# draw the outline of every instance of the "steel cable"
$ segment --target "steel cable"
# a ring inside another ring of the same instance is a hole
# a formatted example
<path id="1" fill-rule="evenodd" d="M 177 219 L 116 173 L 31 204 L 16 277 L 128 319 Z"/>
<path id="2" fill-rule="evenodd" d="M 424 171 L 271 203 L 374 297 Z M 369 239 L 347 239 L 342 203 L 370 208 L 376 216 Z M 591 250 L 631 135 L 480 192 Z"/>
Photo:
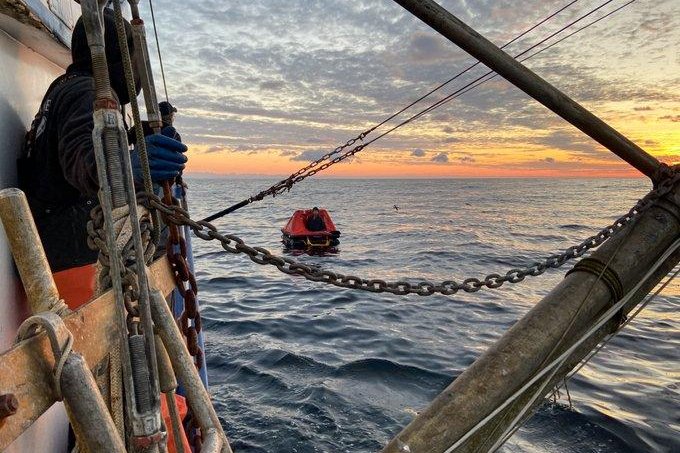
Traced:
<path id="1" fill-rule="evenodd" d="M 154 10 L 153 5 L 153 1 L 149 0 L 149 4 L 155 38 L 156 47 L 160 65 L 161 73 L 163 83 L 165 98 L 169 104 L 169 99 L 163 62 L 159 39 L 157 29 Z"/>
<path id="2" fill-rule="evenodd" d="M 251 203 L 256 200 L 260 200 L 269 195 L 274 196 L 285 191 L 289 191 L 293 185 L 311 176 L 353 156 L 371 144 L 423 116 L 477 86 L 487 77 L 490 81 L 490 76 L 495 71 L 489 71 L 414 115 L 368 141 L 360 144 L 341 155 L 316 167 L 317 164 L 321 162 L 356 140 L 354 139 L 304 168 L 255 196 L 240 202 L 235 205 L 206 217 L 203 221 L 211 221 L 223 216 Z M 538 42 L 515 56 L 517 58 L 532 50 L 599 10 L 614 0 L 607 1 Z M 359 138 L 363 139 L 364 133 Z M 577 33 L 571 33 L 570 37 Z"/>
<path id="3" fill-rule="evenodd" d="M 267 196 L 274 196 L 290 189 L 292 185 L 327 168 L 332 165 L 343 160 L 360 151 L 367 145 L 425 114 L 421 111 L 413 118 L 400 124 L 367 143 L 361 144 L 349 151 L 340 159 L 336 158 L 331 161 L 330 165 L 323 165 L 319 168 L 315 168 L 332 157 L 358 141 L 362 141 L 366 136 L 433 94 L 479 65 L 479 60 L 461 71 L 446 81 L 438 85 L 422 96 L 380 122 L 323 156 L 298 170 L 285 179 L 262 191 L 257 194 L 205 218 L 204 221 L 212 221 L 230 213 L 255 201 L 261 200 Z M 573 0 L 521 33 L 500 48 L 503 49 L 517 41 L 570 7 L 579 0 Z M 544 40 L 525 51 L 526 52 L 546 41 Z M 441 101 L 437 101 L 434 105 L 438 106 Z M 429 112 L 430 106 L 425 113 Z M 608 3 L 614 0 L 609 0 Z"/>

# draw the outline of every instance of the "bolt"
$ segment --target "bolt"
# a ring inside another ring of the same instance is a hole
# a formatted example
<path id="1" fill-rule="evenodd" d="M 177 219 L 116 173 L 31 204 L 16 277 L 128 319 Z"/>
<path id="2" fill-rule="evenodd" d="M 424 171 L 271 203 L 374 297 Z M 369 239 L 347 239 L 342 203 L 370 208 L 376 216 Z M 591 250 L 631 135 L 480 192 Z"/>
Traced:
<path id="1" fill-rule="evenodd" d="M 12 415 L 16 413 L 18 409 L 19 405 L 17 398 L 12 394 L 4 394 L 0 396 L 0 418 L 4 418 Z"/>

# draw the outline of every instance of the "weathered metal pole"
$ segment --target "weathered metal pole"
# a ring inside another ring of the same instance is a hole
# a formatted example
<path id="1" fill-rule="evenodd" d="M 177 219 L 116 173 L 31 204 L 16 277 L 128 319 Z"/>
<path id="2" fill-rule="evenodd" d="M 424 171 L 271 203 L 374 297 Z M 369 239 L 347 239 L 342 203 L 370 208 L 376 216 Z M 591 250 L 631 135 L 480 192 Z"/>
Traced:
<path id="1" fill-rule="evenodd" d="M 232 453 L 228 440 L 210 400 L 210 396 L 203 384 L 175 320 L 163 296 L 157 291 L 153 291 L 151 295 L 151 306 L 155 325 L 170 358 L 174 371 L 183 386 L 194 417 L 203 434 L 203 446 L 201 451 L 210 452 Z"/>
<path id="2" fill-rule="evenodd" d="M 438 32 L 545 106 L 633 166 L 648 177 L 655 178 L 660 162 L 627 138 L 509 55 L 432 0 L 393 0 Z"/>
<path id="3" fill-rule="evenodd" d="M 126 452 L 124 443 L 119 435 L 92 373 L 82 355 L 71 350 L 73 336 L 62 319 L 56 314 L 49 311 L 29 318 L 20 325 L 17 337 L 20 342 L 34 335 L 37 327 L 41 328 L 49 338 L 55 364 L 53 372 L 54 389 L 59 400 L 63 398 L 79 447 L 84 451 L 90 453 L 103 451 L 121 453 Z"/>

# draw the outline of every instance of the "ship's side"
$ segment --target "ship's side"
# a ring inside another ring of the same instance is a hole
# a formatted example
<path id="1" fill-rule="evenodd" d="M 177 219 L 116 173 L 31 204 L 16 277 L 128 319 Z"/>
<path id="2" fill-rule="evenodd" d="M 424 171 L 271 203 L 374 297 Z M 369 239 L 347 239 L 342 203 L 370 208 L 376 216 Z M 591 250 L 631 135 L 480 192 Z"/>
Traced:
<path id="1" fill-rule="evenodd" d="M 70 42 L 70 32 L 80 12 L 78 3 L 68 0 L 0 0 L 0 188 L 16 186 L 16 159 L 20 151 L 25 133 L 50 82 L 63 72 L 70 59 L 70 53 L 65 43 Z M 6 350 L 13 344 L 18 326 L 27 314 L 21 287 L 3 231 L 0 236 L 0 351 Z M 51 408 L 5 451 L 12 452 L 40 451 L 57 452 L 65 451 L 67 436 L 67 421 L 62 404 L 58 403 Z"/>

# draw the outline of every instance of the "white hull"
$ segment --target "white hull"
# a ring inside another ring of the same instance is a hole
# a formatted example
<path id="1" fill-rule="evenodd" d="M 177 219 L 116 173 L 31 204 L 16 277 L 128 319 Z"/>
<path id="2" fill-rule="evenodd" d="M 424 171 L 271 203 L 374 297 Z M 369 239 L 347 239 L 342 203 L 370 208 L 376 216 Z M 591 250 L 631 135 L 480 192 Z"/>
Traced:
<path id="1" fill-rule="evenodd" d="M 68 42 L 72 26 L 79 14 L 79 7 L 74 1 L 64 0 L 46 2 L 30 0 L 23 5 L 32 13 L 24 16 L 19 7 L 14 18 L 0 13 L 0 188 L 16 186 L 16 160 L 21 148 L 25 132 L 37 110 L 43 95 L 52 80 L 62 73 L 70 58 L 69 50 L 60 42 Z M 1 225 L 0 226 L 0 318 L 0 352 L 8 349 L 13 343 L 18 326 L 27 314 L 23 304 L 23 295 Z M 64 452 L 67 444 L 67 421 L 62 403 L 58 403 L 49 410 L 5 451 L 9 453 L 28 452 Z M 7 2 L 0 0 L 0 11 L 10 7 Z"/>

